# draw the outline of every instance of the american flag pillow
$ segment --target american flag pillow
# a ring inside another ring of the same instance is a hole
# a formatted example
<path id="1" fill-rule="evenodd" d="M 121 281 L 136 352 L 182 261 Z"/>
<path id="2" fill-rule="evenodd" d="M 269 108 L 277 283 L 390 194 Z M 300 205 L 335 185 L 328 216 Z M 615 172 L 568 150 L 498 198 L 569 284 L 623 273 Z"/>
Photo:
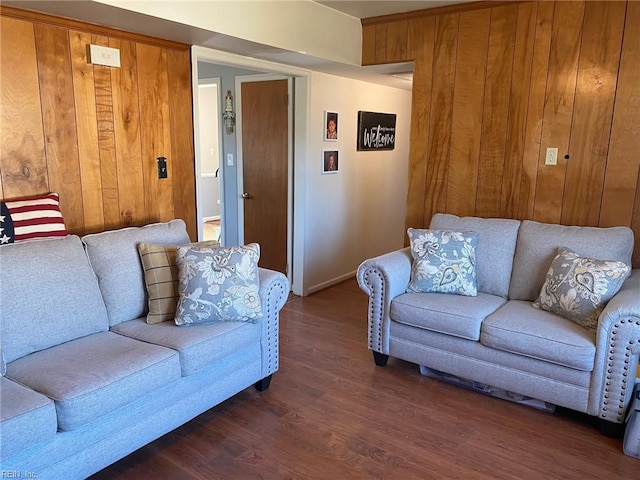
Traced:
<path id="1" fill-rule="evenodd" d="M 0 245 L 27 240 L 66 236 L 67 234 L 62 214 L 59 208 L 59 196 L 56 192 L 33 198 L 0 202 Z"/>

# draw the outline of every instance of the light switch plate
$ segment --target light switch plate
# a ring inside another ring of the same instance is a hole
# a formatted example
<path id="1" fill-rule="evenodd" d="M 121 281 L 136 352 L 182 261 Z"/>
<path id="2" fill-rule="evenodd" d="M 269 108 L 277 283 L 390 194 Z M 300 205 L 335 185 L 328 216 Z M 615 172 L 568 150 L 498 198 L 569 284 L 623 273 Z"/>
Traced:
<path id="1" fill-rule="evenodd" d="M 89 46 L 89 62 L 93 64 L 120 68 L 120 53 L 119 49 L 91 44 Z"/>

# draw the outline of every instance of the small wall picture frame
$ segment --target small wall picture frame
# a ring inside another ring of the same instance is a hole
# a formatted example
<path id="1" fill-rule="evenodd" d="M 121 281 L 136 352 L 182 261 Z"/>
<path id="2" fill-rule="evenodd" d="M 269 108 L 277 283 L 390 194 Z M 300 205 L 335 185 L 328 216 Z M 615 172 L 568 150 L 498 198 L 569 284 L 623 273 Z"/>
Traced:
<path id="1" fill-rule="evenodd" d="M 333 174 L 338 172 L 339 166 L 339 152 L 336 150 L 324 150 L 322 158 L 322 174 Z"/>
<path id="2" fill-rule="evenodd" d="M 324 120 L 324 129 L 325 127 L 324 140 L 327 141 L 338 141 L 338 112 L 325 111 Z"/>

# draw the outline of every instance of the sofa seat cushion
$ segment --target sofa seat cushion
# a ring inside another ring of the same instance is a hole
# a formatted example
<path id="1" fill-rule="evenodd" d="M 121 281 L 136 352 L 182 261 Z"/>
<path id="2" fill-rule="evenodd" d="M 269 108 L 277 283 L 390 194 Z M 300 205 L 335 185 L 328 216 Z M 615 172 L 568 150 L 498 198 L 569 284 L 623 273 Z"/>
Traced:
<path id="1" fill-rule="evenodd" d="M 507 301 L 503 297 L 482 293 L 474 297 L 435 293 L 407 293 L 397 297 L 392 301 L 390 315 L 393 320 L 408 325 L 476 341 L 480 339 L 480 330 L 483 320 Z"/>
<path id="2" fill-rule="evenodd" d="M 57 410 L 58 430 L 65 431 L 76 429 L 166 386 L 180 378 L 180 367 L 177 353 L 173 350 L 142 342 L 110 332 L 101 332 L 53 347 L 22 358 L 8 365 L 7 376 L 53 399 Z"/>
<path id="3" fill-rule="evenodd" d="M 256 324 L 244 322 L 221 322 L 202 325 L 186 326 L 178 326 L 172 322 L 165 322 L 154 324 L 148 324 L 143 317 L 138 319 L 122 323 L 112 327 L 113 332 L 152 344 L 170 348 L 178 352 L 183 376 L 188 376 L 207 366 L 215 364 L 229 355 L 260 341 L 261 327 L 260 321 Z"/>
<path id="4" fill-rule="evenodd" d="M 542 310 L 533 308 L 530 302 L 511 300 L 483 321 L 480 340 L 483 345 L 501 350 L 523 355 L 580 370 L 589 372 L 593 370 L 595 354 L 595 334 L 556 314 Z"/>
<path id="5" fill-rule="evenodd" d="M 53 438 L 57 430 L 57 421 L 54 403 L 50 398 L 3 377 L 0 381 L 0 402 L 1 458 L 8 458 L 22 450 Z"/>

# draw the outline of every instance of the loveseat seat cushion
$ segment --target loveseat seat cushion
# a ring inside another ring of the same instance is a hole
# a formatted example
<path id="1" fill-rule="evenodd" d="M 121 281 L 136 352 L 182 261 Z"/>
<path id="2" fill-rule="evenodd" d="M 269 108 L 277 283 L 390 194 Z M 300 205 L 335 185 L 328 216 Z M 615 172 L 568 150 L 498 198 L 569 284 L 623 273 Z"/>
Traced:
<path id="1" fill-rule="evenodd" d="M 144 317 L 115 325 L 112 329 L 116 333 L 150 343 L 170 348 L 179 352 L 182 376 L 188 376 L 207 366 L 215 364 L 234 352 L 238 352 L 251 345 L 259 345 L 260 337 L 262 328 L 260 323 L 236 322 L 220 322 L 202 325 L 186 326 L 178 326 L 173 322 L 164 322 L 156 324 L 147 324 Z"/>
<path id="2" fill-rule="evenodd" d="M 480 338 L 481 343 L 485 346 L 542 360 L 583 371 L 593 371 L 595 355 L 595 334 L 560 316 L 543 310 L 533 308 L 530 302 L 510 300 L 496 312 L 488 316 L 483 323 Z"/>
<path id="3" fill-rule="evenodd" d="M 8 365 L 7 376 L 49 397 L 54 400 L 57 414 L 58 430 L 69 431 L 83 426 L 168 385 L 180 378 L 180 367 L 177 352 L 160 346 L 145 343 L 110 332 L 101 332 L 53 347 L 22 358 Z"/>
<path id="4" fill-rule="evenodd" d="M 190 241 L 184 221 L 177 219 L 169 222 L 152 224 L 141 227 L 132 227 L 82 236 L 92 267 L 96 273 L 106 306 L 110 325 L 138 318 L 146 314 L 148 302 L 142 266 L 137 248 L 139 243 L 146 243 L 164 245 L 181 245 Z"/>
<path id="5" fill-rule="evenodd" d="M 509 290 L 509 299 L 534 301 L 539 295 L 552 261 L 558 252 L 559 247 L 567 247 L 575 252 L 580 256 L 602 260 L 609 260 L 620 261 L 630 265 L 634 244 L 634 238 L 633 231 L 627 227 L 610 227 L 606 228 L 567 226 L 524 220 L 519 231 L 514 260 L 511 284 Z"/>
<path id="6" fill-rule="evenodd" d="M 459 217 L 455 215 L 438 213 L 431 218 L 430 229 L 443 229 L 459 231 L 473 231 L 478 233 L 478 245 L 476 249 L 476 264 L 477 270 L 476 274 L 478 291 L 507 298 L 508 293 L 514 255 L 520 220 L 471 217 Z"/>
<path id="7" fill-rule="evenodd" d="M 24 356 L 76 338 L 108 330 L 108 322 L 105 307 L 95 274 L 92 270 L 79 237 L 72 235 L 63 238 L 29 241 L 0 246 L 0 323 L 3 352 L 8 363 Z"/>
<path id="8" fill-rule="evenodd" d="M 0 380 L 0 424 L 1 458 L 8 458 L 24 449 L 52 439 L 56 433 L 57 427 L 56 413 L 54 403 L 50 398 L 14 382 L 3 376 Z"/>
<path id="9" fill-rule="evenodd" d="M 481 293 L 474 297 L 437 293 L 406 293 L 395 298 L 391 303 L 390 316 L 392 320 L 404 324 L 475 341 L 479 341 L 481 325 L 484 319 L 499 308 L 507 301 L 503 297 Z"/>

